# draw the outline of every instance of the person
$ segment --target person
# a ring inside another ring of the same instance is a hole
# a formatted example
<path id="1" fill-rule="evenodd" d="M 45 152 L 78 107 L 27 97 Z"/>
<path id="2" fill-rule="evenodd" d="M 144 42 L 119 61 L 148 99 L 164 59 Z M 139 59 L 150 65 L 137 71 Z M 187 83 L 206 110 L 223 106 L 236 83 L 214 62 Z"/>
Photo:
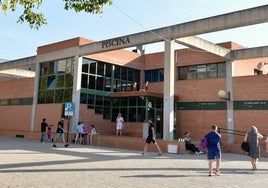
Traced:
<path id="1" fill-rule="evenodd" d="M 96 126 L 92 124 L 91 126 L 90 133 L 90 140 L 89 141 L 92 146 L 92 143 L 93 135 L 97 133 L 95 127 Z"/>
<path id="2" fill-rule="evenodd" d="M 77 143 L 78 138 L 79 140 L 79 144 L 82 144 L 82 140 L 83 130 L 83 124 L 80 122 L 78 122 L 77 128 L 78 134 L 76 134 L 75 143 L 76 145 Z"/>
<path id="3" fill-rule="evenodd" d="M 82 142 L 82 144 L 85 144 L 86 146 L 87 142 L 87 137 L 89 133 L 89 131 L 86 125 L 82 122 L 81 122 L 83 126 Z"/>
<path id="4" fill-rule="evenodd" d="M 257 128 L 255 126 L 251 126 L 248 132 L 245 134 L 244 141 L 248 142 L 249 146 L 249 155 L 251 159 L 250 162 L 251 160 L 252 169 L 253 171 L 257 170 L 257 163 L 258 159 L 260 156 L 260 150 L 259 139 L 262 139 L 263 137 L 263 135 L 259 133 Z"/>
<path id="5" fill-rule="evenodd" d="M 144 155 L 148 154 L 147 153 L 148 146 L 151 142 L 154 143 L 154 144 L 156 147 L 158 151 L 158 155 L 162 155 L 162 153 L 159 146 L 156 141 L 156 136 L 155 132 L 156 130 L 156 126 L 154 122 L 153 124 L 153 120 L 154 119 L 150 118 L 148 120 L 148 134 L 145 145 L 144 146 L 144 151 L 141 153 Z"/>
<path id="6" fill-rule="evenodd" d="M 221 136 L 217 131 L 217 125 L 214 125 L 214 123 L 211 127 L 211 131 L 206 135 L 207 141 L 207 157 L 209 162 L 208 164 L 209 172 L 209 176 L 212 176 L 213 174 L 213 169 L 212 164 L 215 159 L 216 161 L 216 169 L 215 174 L 219 176 L 220 174 L 221 156 L 221 145 L 220 147 Z"/>
<path id="7" fill-rule="evenodd" d="M 122 134 L 123 128 L 124 118 L 123 118 L 121 113 L 118 113 L 118 115 L 116 119 L 116 136 L 121 136 Z"/>
<path id="8" fill-rule="evenodd" d="M 64 118 L 63 118 L 58 122 L 58 126 L 56 131 L 56 135 L 57 135 L 53 142 L 53 147 L 57 147 L 56 144 L 58 139 L 62 139 L 62 143 L 63 142 L 65 147 L 68 147 L 69 145 L 69 144 L 65 142 L 64 133 Z"/>
<path id="9" fill-rule="evenodd" d="M 52 130 L 51 126 L 52 126 L 54 125 L 50 125 L 49 127 L 48 125 L 48 129 L 46 135 L 47 133 L 47 141 L 52 142 L 53 138 L 52 140 Z"/>
<path id="10" fill-rule="evenodd" d="M 205 152 L 200 151 L 196 146 L 196 145 L 192 143 L 190 135 L 190 132 L 188 131 L 186 131 L 183 137 L 185 144 L 186 151 L 187 150 L 189 150 L 195 153 L 196 154 L 202 154 Z"/>
<path id="11" fill-rule="evenodd" d="M 46 129 L 48 126 L 47 122 L 46 124 L 46 120 L 47 119 L 43 118 L 41 124 L 41 140 L 40 138 L 41 143 L 44 143 L 46 139 Z"/>

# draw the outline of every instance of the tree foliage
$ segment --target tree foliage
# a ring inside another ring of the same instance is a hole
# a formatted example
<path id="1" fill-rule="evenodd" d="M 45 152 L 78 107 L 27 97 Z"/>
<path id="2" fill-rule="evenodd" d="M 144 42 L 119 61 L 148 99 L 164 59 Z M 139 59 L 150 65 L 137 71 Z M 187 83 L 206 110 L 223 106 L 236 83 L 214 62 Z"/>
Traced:
<path id="1" fill-rule="evenodd" d="M 6 14 L 8 10 L 15 11 L 16 11 L 18 6 L 20 6 L 23 8 L 23 12 L 19 17 L 17 22 L 21 23 L 26 22 L 30 23 L 29 24 L 30 28 L 36 29 L 38 30 L 42 25 L 47 24 L 47 20 L 43 14 L 44 13 L 38 12 L 39 9 L 42 5 L 42 0 L 0 0 L 0 5 L 2 12 Z M 101 14 L 103 10 L 103 6 L 107 4 L 107 5 L 111 5 L 112 4 L 112 0 L 63 0 L 65 3 L 64 9 L 67 10 L 73 10 L 76 12 L 81 12 L 83 11 L 87 13 L 97 14 Z M 51 1 L 51 3 L 56 0 Z"/>

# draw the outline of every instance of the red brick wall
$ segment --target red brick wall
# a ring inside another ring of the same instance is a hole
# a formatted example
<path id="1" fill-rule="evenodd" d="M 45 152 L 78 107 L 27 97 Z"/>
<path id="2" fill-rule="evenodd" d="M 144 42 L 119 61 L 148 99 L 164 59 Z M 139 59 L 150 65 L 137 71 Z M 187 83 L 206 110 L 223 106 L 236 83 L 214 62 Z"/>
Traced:
<path id="1" fill-rule="evenodd" d="M 73 47 L 90 43 L 94 42 L 91 40 L 80 37 L 78 37 L 76 38 L 70 39 L 63 41 L 58 42 L 46 45 L 38 47 L 37 50 L 37 54 L 39 55 L 51 52 L 68 48 Z"/>
<path id="2" fill-rule="evenodd" d="M 1 87 L 0 94 L 0 99 L 20 98 L 29 98 L 33 97 L 34 85 L 34 78 L 25 78 L 21 79 L 18 79 L 6 81 L 1 81 L 0 84 L 0 89 Z"/>

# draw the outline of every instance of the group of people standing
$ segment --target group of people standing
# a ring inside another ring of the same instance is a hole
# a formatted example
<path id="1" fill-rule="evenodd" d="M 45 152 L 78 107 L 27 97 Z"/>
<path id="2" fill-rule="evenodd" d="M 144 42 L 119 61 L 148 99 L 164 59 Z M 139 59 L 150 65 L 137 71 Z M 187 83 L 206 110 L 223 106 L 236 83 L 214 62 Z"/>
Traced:
<path id="1" fill-rule="evenodd" d="M 58 122 L 56 131 L 56 135 L 53 139 L 52 136 L 52 128 L 50 128 L 54 125 L 48 125 L 45 118 L 43 118 L 41 124 L 41 140 L 40 138 L 41 143 L 44 143 L 45 141 L 49 141 L 53 143 L 53 147 L 57 147 L 56 143 L 57 143 L 58 140 L 61 140 L 65 147 L 68 147 L 69 145 L 70 144 L 65 141 L 64 131 L 65 133 L 64 126 L 64 118 L 63 118 L 59 121 Z M 78 122 L 77 131 L 77 133 L 75 139 L 75 144 L 79 138 L 79 143 L 83 144 L 84 141 L 85 143 L 85 135 L 86 137 L 89 133 L 88 129 L 87 128 L 83 123 L 84 122 Z M 90 141 L 92 141 L 92 135 L 95 134 L 96 134 L 95 126 L 91 124 Z"/>
<path id="2" fill-rule="evenodd" d="M 92 137 L 95 133 L 96 135 L 96 130 L 94 125 L 92 123 L 91 126 L 90 131 L 84 123 L 83 121 L 80 122 L 78 122 L 78 124 L 76 128 L 76 133 L 74 141 L 75 144 L 79 143 L 80 144 L 87 144 L 91 143 L 92 145 Z M 89 140 L 88 138 L 89 135 Z"/>

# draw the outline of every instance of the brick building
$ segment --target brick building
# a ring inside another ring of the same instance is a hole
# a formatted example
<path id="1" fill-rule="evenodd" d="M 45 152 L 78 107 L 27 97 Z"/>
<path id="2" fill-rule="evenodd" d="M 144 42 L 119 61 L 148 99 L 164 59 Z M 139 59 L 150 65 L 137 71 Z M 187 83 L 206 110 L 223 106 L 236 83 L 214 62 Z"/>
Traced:
<path id="1" fill-rule="evenodd" d="M 227 42 L 214 45 L 203 40 L 201 45 L 194 44 L 199 38 L 193 37 L 193 35 L 225 29 L 261 23 L 267 20 L 267 14 L 261 14 L 267 11 L 267 6 L 252 9 L 167 27 L 148 32 L 135 34 L 97 42 L 79 37 L 43 46 L 37 47 L 37 55 L 16 60 L 3 62 L 0 65 L 0 135 L 11 136 L 22 136 L 35 139 L 40 138 L 40 123 L 42 118 L 46 118 L 49 124 L 56 124 L 62 116 L 66 116 L 65 107 L 66 102 L 74 104 L 73 116 L 64 118 L 69 119 L 66 129 L 71 132 L 78 121 L 83 120 L 87 126 L 94 124 L 99 132 L 104 136 L 115 136 L 115 118 L 118 112 L 122 113 L 126 123 L 126 128 L 124 135 L 129 138 L 142 138 L 146 133 L 146 118 L 153 117 L 157 126 L 157 138 L 164 140 L 171 141 L 182 136 L 185 130 L 190 130 L 193 139 L 199 140 L 210 128 L 211 124 L 217 124 L 222 130 L 239 131 L 246 132 L 251 125 L 256 125 L 263 134 L 268 134 L 266 123 L 268 119 L 267 113 L 268 105 L 268 89 L 267 84 L 268 62 L 267 47 L 248 49 L 233 42 Z M 145 54 L 141 45 L 160 41 L 164 39 L 152 35 L 152 32 L 170 39 L 165 41 L 165 52 Z M 240 143 L 242 139 L 241 135 L 231 133 L 223 135 L 223 142 L 230 144 Z M 173 41 L 187 45 L 191 48 L 173 50 Z M 135 51 L 121 50 L 131 46 L 138 46 Z M 219 98 L 218 94 L 222 89 L 227 95 Z M 221 26 L 221 29 L 215 28 L 216 23 Z M 184 36 L 192 36 L 188 38 Z"/>

